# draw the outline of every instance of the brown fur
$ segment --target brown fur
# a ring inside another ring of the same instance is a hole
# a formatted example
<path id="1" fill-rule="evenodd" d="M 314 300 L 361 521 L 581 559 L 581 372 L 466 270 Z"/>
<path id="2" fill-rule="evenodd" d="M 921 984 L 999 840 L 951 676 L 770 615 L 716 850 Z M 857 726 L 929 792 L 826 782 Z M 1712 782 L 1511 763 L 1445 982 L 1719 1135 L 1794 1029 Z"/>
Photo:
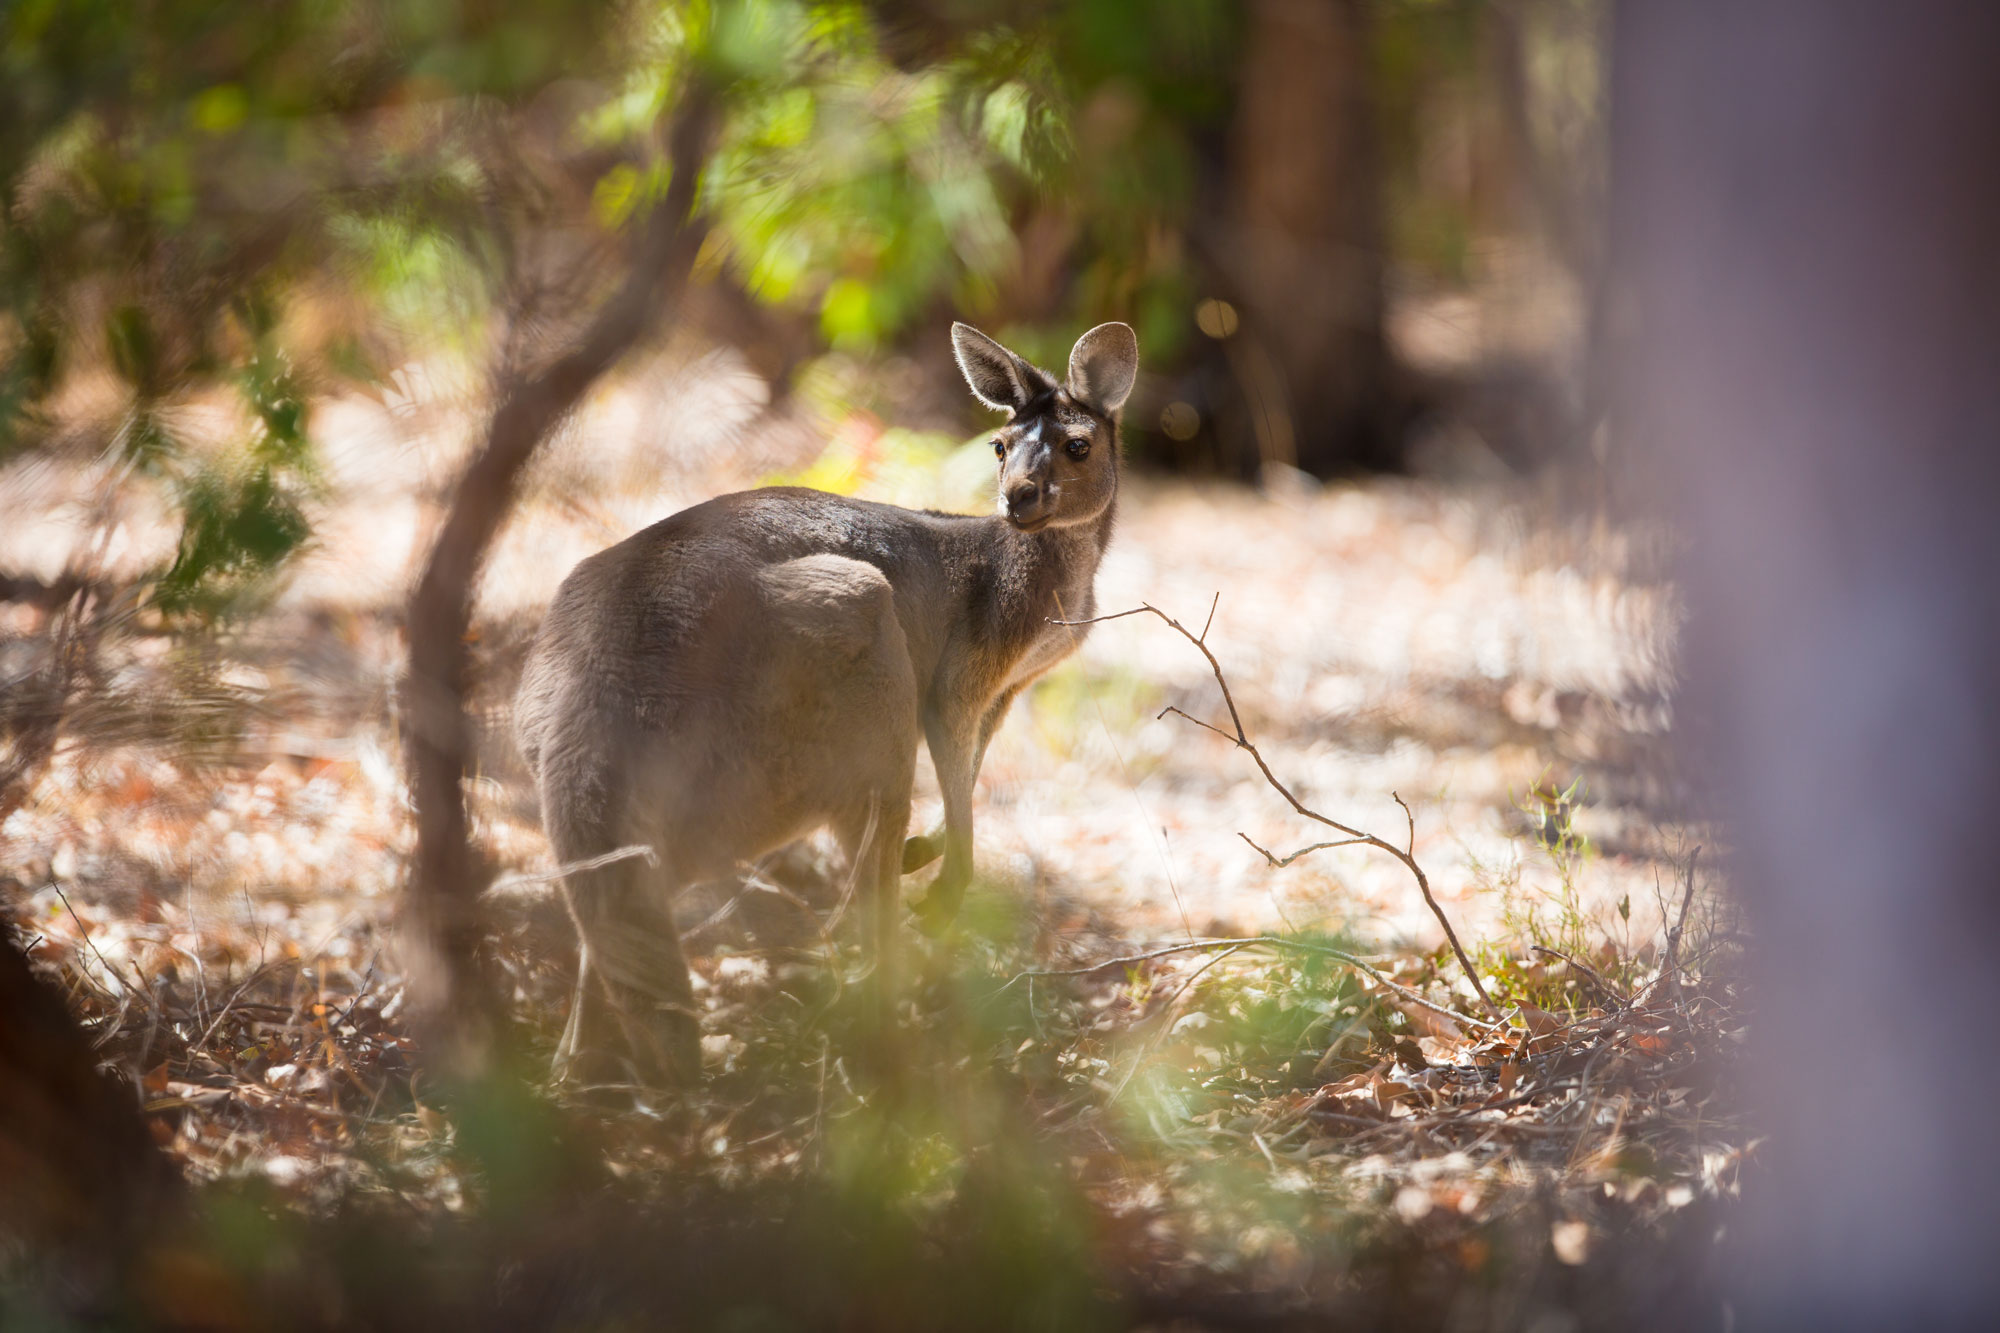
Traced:
<path id="1" fill-rule="evenodd" d="M 517 733 L 540 790 L 545 825 L 558 859 L 567 864 L 639 842 L 654 848 L 657 865 L 633 858 L 568 877 L 564 889 L 581 938 L 578 988 L 557 1063 L 562 1073 L 579 1054 L 608 1055 L 618 1035 L 640 1078 L 694 1076 L 700 1062 L 688 975 L 670 915 L 680 887 L 725 873 L 818 826 L 831 826 L 849 853 L 868 901 L 883 971 L 893 963 L 899 874 L 943 852 L 945 864 L 918 912 L 935 928 L 952 918 L 971 872 L 971 789 L 988 740 L 1018 690 L 1069 652 L 1081 632 L 1050 623 L 1093 613 L 1092 580 L 1114 523 L 1117 483 L 1117 416 L 1136 369 L 1136 344 L 1125 325 L 1102 325 L 1080 339 L 1062 384 L 962 324 L 953 330 L 960 363 L 977 397 L 1011 415 L 998 434 L 1005 515 L 981 518 L 912 511 L 795 487 L 730 494 L 683 511 L 582 562 L 560 588 L 535 643 L 517 700 Z M 942 837 L 905 840 L 919 731 L 938 771 L 945 807 Z"/>

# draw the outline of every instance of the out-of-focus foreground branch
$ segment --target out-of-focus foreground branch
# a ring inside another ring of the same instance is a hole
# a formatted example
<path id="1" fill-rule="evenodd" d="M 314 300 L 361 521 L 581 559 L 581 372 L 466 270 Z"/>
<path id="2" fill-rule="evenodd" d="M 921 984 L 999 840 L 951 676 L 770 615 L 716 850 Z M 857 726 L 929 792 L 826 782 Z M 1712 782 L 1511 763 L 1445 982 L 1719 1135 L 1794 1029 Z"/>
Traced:
<path id="1" fill-rule="evenodd" d="M 97 1069 L 98 1056 L 69 1013 L 59 992 L 33 975 L 21 946 L 0 926 L 0 1183 L 0 1249 L 14 1241 L 59 1270 L 50 1288 L 85 1292 L 105 1289 L 104 1276 L 121 1274 L 179 1199 L 183 1188 L 174 1164 L 156 1148 L 131 1094 Z"/>
<path id="2" fill-rule="evenodd" d="M 474 583 L 531 456 L 597 380 L 639 342 L 682 293 L 707 227 L 695 210 L 697 185 L 718 111 L 713 92 L 698 81 L 686 88 L 668 129 L 670 184 L 637 238 L 629 274 L 570 347 L 506 391 L 489 422 L 485 443 L 465 472 L 408 610 L 409 665 L 402 698 L 409 778 L 419 826 L 409 914 L 429 1038 L 454 1070 L 468 1073 L 481 1063 L 497 1033 L 494 999 L 475 971 L 474 951 L 478 933 L 479 858 L 471 845 L 462 784 L 470 766 L 472 735 L 464 705 L 469 663 L 466 645 Z"/>

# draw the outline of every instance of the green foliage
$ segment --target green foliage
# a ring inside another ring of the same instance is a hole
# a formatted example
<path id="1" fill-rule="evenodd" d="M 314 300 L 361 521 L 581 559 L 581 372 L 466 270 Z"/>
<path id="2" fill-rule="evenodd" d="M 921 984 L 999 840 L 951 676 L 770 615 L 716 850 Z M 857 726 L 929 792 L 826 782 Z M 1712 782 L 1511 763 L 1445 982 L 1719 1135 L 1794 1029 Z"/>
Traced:
<path id="1" fill-rule="evenodd" d="M 1140 1050 L 1127 1076 L 1133 1085 L 1136 1122 L 1163 1139 L 1179 1139 L 1190 1124 L 1214 1128 L 1272 1098 L 1317 1085 L 1319 1059 L 1330 1050 L 1359 1055 L 1370 1027 L 1386 1025 L 1388 1017 L 1355 984 L 1352 969 L 1327 956 L 1309 952 L 1311 946 L 1345 947 L 1338 939 L 1300 935 L 1304 950 L 1257 958 L 1255 967 L 1219 961 L 1167 995 L 1167 1025 Z"/>
<path id="2" fill-rule="evenodd" d="M 1052 754 L 1067 759 L 1077 747 L 1103 731 L 1113 735 L 1131 735 L 1158 713 L 1165 695 L 1158 682 L 1126 666 L 1096 666 L 1073 657 L 1037 680 L 1029 690 L 1029 708 L 1013 725 L 1032 724 L 1039 744 Z M 1126 770 L 1135 781 L 1144 779 L 1154 763 L 1147 755 L 1126 756 Z"/>
<path id="3" fill-rule="evenodd" d="M 861 352 L 887 344 L 936 314 L 941 299 L 977 318 L 995 314 L 1028 354 L 1060 366 L 1078 319 L 1136 319 L 1145 345 L 1169 356 L 1181 338 L 1192 296 L 1191 261 L 1178 239 L 1193 218 L 1205 141 L 1226 115 L 1238 16 L 1233 6 L 1187 0 L 1157 6 L 1102 0 L 1013 25 L 1003 8 L 981 26 L 951 31 L 918 61 L 900 60 L 867 5 L 761 0 L 719 13 L 714 44 L 761 82 L 736 115 L 707 185 L 730 263 L 749 291 L 765 302 L 813 313 L 830 347 Z M 1025 290 L 1019 227 L 1035 213 L 1077 238 L 1075 269 L 1061 292 Z M 647 72 L 620 105 L 639 110 L 657 103 L 657 73 Z"/>
<path id="4" fill-rule="evenodd" d="M 275 341 L 276 311 L 256 293 L 238 305 L 237 324 L 249 335 L 250 352 L 234 370 L 235 385 L 252 424 L 250 438 L 220 457 L 192 457 L 160 415 L 144 407 L 154 396 L 143 392 L 124 442 L 127 457 L 137 470 L 166 480 L 183 521 L 174 559 L 153 585 L 153 605 L 169 619 L 209 622 L 251 610 L 286 561 L 311 536 L 306 504 L 311 495 L 314 468 L 307 392 Z M 150 346 L 140 319 L 129 323 L 126 358 L 137 362 Z"/>
<path id="5" fill-rule="evenodd" d="M 464 0 L 285 0 L 246 8 L 189 0 L 134 6 L 100 0 L 12 5 L 0 21 L 0 463 L 55 438 L 49 405 L 70 379 L 102 366 L 126 399 L 113 440 L 136 482 L 158 486 L 183 522 L 176 556 L 154 587 L 153 604 L 170 618 L 213 619 L 247 604 L 308 538 L 313 446 L 308 427 L 308 385 L 394 363 L 398 346 L 474 338 L 520 210 L 500 206 L 510 188 L 478 152 L 479 106 L 519 100 L 554 81 L 614 71 L 624 8 L 519 0 L 496 6 Z M 235 445 L 182 438 L 175 408 L 233 386 L 255 423 Z"/>
<path id="6" fill-rule="evenodd" d="M 967 109 L 971 71 L 947 64 L 902 71 L 883 56 L 864 7 L 770 2 L 743 6 L 717 39 L 776 86 L 741 109 L 710 169 L 708 193 L 731 263 L 749 291 L 769 303 L 816 310 L 822 334 L 834 349 L 864 350 L 879 346 L 925 314 L 940 291 L 952 291 L 973 308 L 989 296 L 1013 259 L 1012 241 L 993 175 L 1000 154 L 980 139 Z"/>
<path id="7" fill-rule="evenodd" d="M 240 477 L 207 470 L 198 473 L 179 491 L 185 522 L 176 558 L 156 587 L 156 603 L 168 615 L 192 613 L 209 618 L 223 613 L 273 571 L 308 535 L 309 527 L 302 511 L 268 466 L 256 466 Z"/>

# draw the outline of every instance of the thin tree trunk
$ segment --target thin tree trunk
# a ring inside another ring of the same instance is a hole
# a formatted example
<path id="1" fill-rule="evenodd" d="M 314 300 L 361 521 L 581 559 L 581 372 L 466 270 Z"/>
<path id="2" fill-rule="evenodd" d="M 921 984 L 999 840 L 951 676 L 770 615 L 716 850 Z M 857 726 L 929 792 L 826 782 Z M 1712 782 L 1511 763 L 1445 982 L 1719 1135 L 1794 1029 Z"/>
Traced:
<path id="1" fill-rule="evenodd" d="M 418 833 L 411 907 L 427 1030 L 449 1069 L 468 1074 L 481 1067 L 498 1036 L 496 999 L 477 973 L 479 859 L 471 844 L 462 784 L 471 764 L 472 731 L 464 706 L 469 666 L 467 647 L 474 584 L 490 545 L 513 501 L 518 480 L 534 452 L 598 379 L 643 337 L 681 293 L 707 227 L 694 212 L 697 183 L 715 113 L 711 95 L 697 86 L 685 94 L 669 131 L 671 185 L 639 238 L 630 274 L 570 349 L 507 392 L 492 416 L 485 444 L 464 475 L 408 610 L 410 661 L 402 697 L 405 738 Z"/>

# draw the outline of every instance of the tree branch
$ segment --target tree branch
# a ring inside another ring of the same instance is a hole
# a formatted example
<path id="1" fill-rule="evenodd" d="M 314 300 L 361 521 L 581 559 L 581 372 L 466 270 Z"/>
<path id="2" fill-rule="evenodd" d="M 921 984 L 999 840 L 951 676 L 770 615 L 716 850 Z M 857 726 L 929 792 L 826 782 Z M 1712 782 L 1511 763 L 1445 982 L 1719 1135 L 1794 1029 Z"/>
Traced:
<path id="1" fill-rule="evenodd" d="M 1414 857 L 1414 816 L 1398 794 L 1394 798 L 1405 811 L 1411 845 L 1406 849 L 1308 808 L 1274 773 L 1258 749 L 1248 738 L 1227 680 L 1217 660 L 1205 643 L 1205 634 L 1199 637 L 1169 615 L 1148 603 L 1126 611 L 1083 620 L 1053 622 L 1069 626 L 1089 625 L 1140 614 L 1153 614 L 1190 642 L 1205 658 L 1224 698 L 1232 729 L 1226 730 L 1194 718 L 1173 706 L 1159 714 L 1175 713 L 1219 735 L 1249 753 L 1268 784 L 1299 814 L 1343 834 L 1346 840 L 1305 848 L 1281 860 L 1251 842 L 1274 866 L 1281 866 L 1322 847 L 1362 844 L 1387 852 L 1401 862 L 1414 878 L 1427 905 L 1440 924 L 1475 992 L 1491 1013 L 1497 1015 L 1501 1012 L 1491 999 L 1449 921 L 1433 895 L 1427 876 Z"/>

